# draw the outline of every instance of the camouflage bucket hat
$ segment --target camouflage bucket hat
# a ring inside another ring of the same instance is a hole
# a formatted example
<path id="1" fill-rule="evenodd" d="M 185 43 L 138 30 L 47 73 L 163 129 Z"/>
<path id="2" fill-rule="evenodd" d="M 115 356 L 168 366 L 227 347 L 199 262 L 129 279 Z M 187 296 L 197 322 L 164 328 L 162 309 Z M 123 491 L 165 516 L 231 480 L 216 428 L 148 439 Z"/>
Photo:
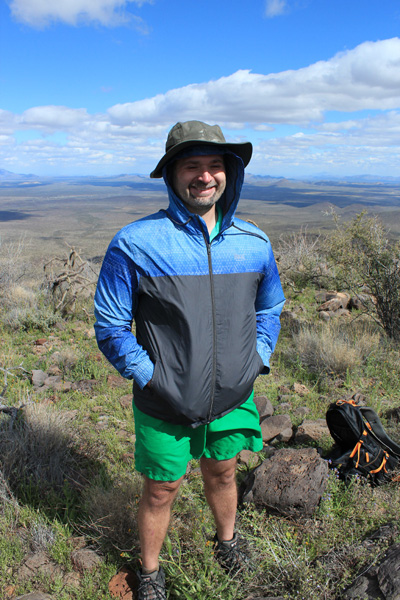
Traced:
<path id="1" fill-rule="evenodd" d="M 186 148 L 192 146 L 214 146 L 221 147 L 235 154 L 241 158 L 246 168 L 251 158 L 252 152 L 252 145 L 250 142 L 238 143 L 227 143 L 219 125 L 211 125 L 198 121 L 188 121 L 186 122 L 178 122 L 169 132 L 166 144 L 166 151 L 164 155 L 150 175 L 151 178 L 161 178 L 163 167 L 175 157 L 179 153 Z"/>

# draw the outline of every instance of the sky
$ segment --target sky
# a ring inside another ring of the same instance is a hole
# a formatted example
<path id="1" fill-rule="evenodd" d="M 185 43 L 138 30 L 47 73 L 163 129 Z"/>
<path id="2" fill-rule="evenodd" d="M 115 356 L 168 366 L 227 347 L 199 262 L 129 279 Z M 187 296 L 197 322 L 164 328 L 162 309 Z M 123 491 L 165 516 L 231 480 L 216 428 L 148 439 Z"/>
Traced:
<path id="1" fill-rule="evenodd" d="M 400 0 L 0 0 L 0 170 L 41 175 L 88 175 L 149 174 L 163 154 L 168 131 L 176 122 L 194 119 L 220 125 L 228 142 L 252 141 L 255 150 L 247 173 L 293 178 L 370 175 L 378 177 L 400 176 Z"/>

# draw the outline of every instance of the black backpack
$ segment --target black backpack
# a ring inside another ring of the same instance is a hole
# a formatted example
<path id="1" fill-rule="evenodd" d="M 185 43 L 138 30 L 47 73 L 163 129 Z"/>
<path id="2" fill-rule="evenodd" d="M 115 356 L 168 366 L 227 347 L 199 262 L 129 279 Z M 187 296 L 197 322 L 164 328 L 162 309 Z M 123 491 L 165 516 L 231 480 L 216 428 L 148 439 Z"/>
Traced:
<path id="1" fill-rule="evenodd" d="M 330 405 L 326 415 L 326 419 L 329 430 L 337 446 L 328 458 L 330 466 L 337 469 L 341 478 L 348 481 L 351 476 L 358 475 L 367 478 L 372 485 L 379 485 L 398 478 L 394 472 L 400 463 L 400 446 L 391 440 L 386 433 L 376 412 L 369 407 L 359 406 L 352 400 L 339 400 Z"/>

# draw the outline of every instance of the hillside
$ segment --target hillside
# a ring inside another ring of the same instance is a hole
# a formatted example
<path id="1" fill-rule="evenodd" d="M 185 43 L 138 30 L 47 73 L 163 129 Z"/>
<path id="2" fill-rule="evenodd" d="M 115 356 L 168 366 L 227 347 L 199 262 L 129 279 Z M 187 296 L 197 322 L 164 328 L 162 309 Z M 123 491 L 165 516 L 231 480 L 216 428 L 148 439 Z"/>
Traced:
<path id="1" fill-rule="evenodd" d="M 0 425 L 0 597 L 13 600 L 32 591 L 48 594 L 52 600 L 82 600 L 131 599 L 138 559 L 136 516 L 142 481 L 134 471 L 134 423 L 131 407 L 131 382 L 122 379 L 99 353 L 93 334 L 93 292 L 99 264 L 65 250 L 35 278 L 26 248 L 2 244 L 0 259 L 0 373 L 2 380 Z M 375 408 L 392 438 L 400 443 L 399 320 L 400 275 L 397 249 L 381 243 L 385 233 L 375 221 L 364 217 L 347 223 L 323 241 L 300 231 L 281 240 L 275 247 L 287 301 L 282 318 L 282 329 L 269 376 L 260 376 L 255 382 L 255 395 L 272 406 L 274 416 L 286 422 L 286 434 L 269 437 L 262 452 L 241 458 L 238 474 L 239 485 L 262 460 L 271 460 L 278 449 L 317 449 L 322 456 L 329 455 L 333 442 L 323 425 L 328 405 L 339 398 L 354 399 Z M 386 551 L 400 541 L 399 523 L 400 497 L 398 480 L 375 488 L 358 476 L 347 485 L 331 470 L 322 496 L 311 514 L 281 514 L 249 502 L 239 507 L 237 528 L 250 540 L 255 557 L 255 573 L 228 578 L 212 557 L 213 520 L 204 499 L 197 461 L 192 461 L 174 509 L 170 531 L 160 561 L 168 575 L 170 600 L 246 600 L 263 598 L 337 600 L 357 578 L 384 559 Z M 377 248 L 378 264 L 393 268 L 388 279 L 384 269 L 369 281 L 383 284 L 384 315 L 378 316 L 377 303 L 369 302 L 364 283 L 376 255 L 366 253 L 369 246 Z M 366 242 L 353 258 L 355 234 Z M 342 288 L 344 280 L 339 265 L 347 265 L 345 274 L 352 291 Z M 328 295 L 323 285 L 350 293 Z M 350 294 L 364 301 L 350 307 Z M 128 201 L 121 195 L 119 207 Z M 54 283 L 64 281 L 63 289 Z"/>

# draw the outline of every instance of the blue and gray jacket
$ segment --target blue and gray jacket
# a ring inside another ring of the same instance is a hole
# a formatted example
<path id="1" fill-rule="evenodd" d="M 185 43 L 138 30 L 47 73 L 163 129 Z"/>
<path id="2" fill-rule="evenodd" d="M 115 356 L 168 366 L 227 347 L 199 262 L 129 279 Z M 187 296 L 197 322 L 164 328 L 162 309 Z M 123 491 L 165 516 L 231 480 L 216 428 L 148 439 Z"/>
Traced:
<path id="1" fill-rule="evenodd" d="M 171 188 L 165 168 L 164 177 L 169 193 L 169 208 L 125 226 L 112 240 L 102 266 L 95 297 L 96 335 L 99 348 L 122 376 L 134 380 L 134 397 L 136 406 L 145 413 L 169 422 L 196 426 L 210 422 L 241 405 L 250 396 L 256 376 L 269 372 L 269 360 L 275 346 L 280 328 L 279 316 L 284 303 L 284 296 L 269 239 L 259 228 L 234 216 L 244 179 L 243 163 L 235 154 L 225 155 L 227 174 L 227 188 L 219 201 L 223 214 L 221 231 L 211 242 L 205 222 L 200 216 L 190 213 Z M 136 337 L 132 332 L 133 321 L 136 325 Z"/>

